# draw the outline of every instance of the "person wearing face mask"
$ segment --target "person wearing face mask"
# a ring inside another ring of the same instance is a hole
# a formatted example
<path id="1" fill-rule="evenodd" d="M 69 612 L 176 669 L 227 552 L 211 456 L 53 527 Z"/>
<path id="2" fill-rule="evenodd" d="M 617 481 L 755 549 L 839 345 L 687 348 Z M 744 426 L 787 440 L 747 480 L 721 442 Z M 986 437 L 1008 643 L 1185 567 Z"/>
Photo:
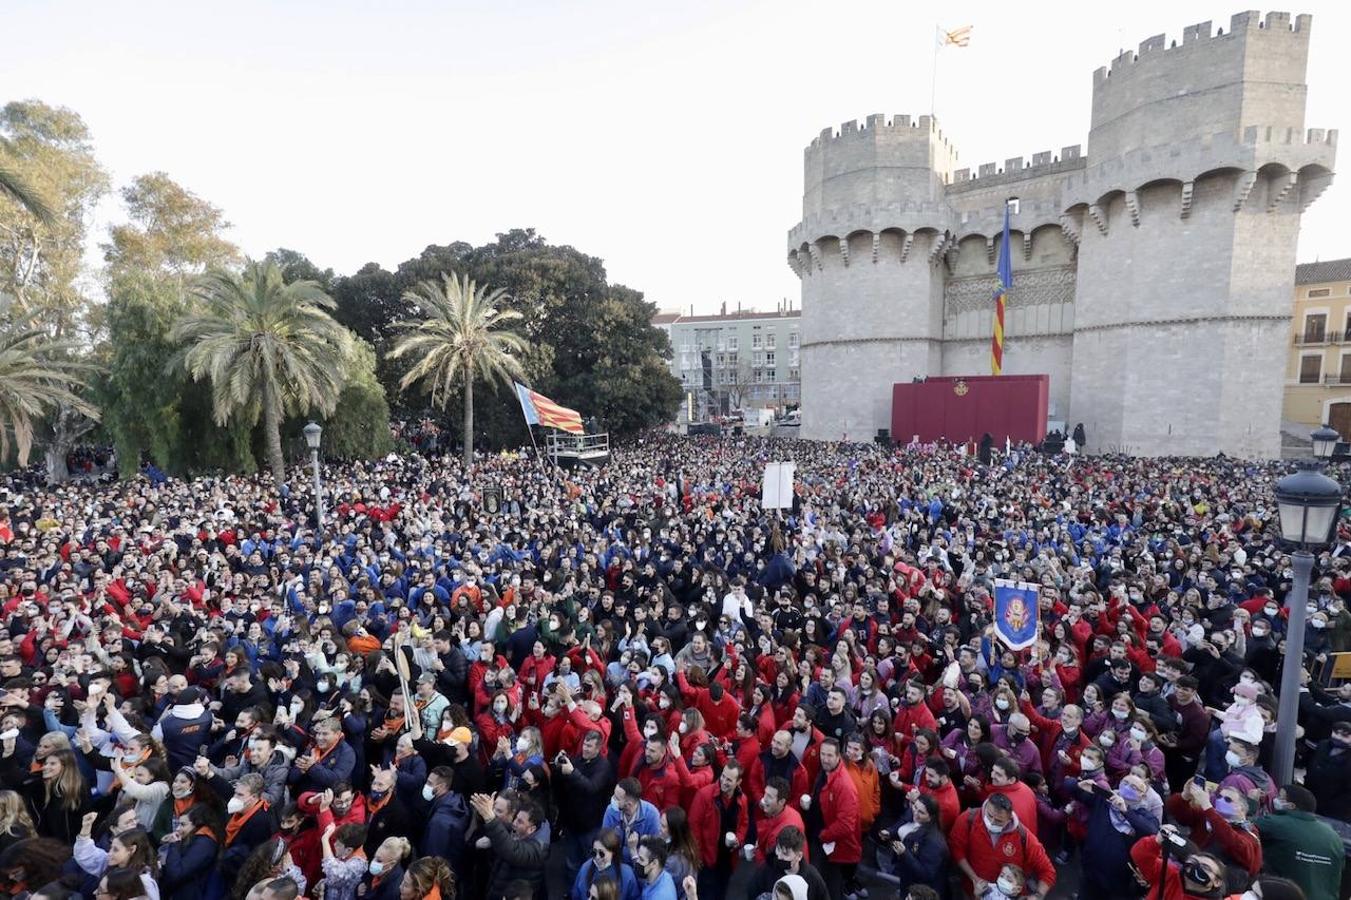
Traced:
<path id="1" fill-rule="evenodd" d="M 407 838 L 392 836 L 384 839 L 372 853 L 368 848 L 369 862 L 361 883 L 365 889 L 358 888 L 358 894 L 364 900 L 399 900 L 400 888 L 406 866 L 412 857 L 412 846 Z M 371 841 L 368 833 L 366 848 L 370 847 Z"/>
<path id="2" fill-rule="evenodd" d="M 947 837 L 952 860 L 963 874 L 965 889 L 973 896 L 980 896 L 988 884 L 996 882 L 1004 865 L 1009 864 L 1017 865 L 1028 877 L 1027 890 L 1030 896 L 1044 898 L 1057 881 L 1056 871 L 1035 833 L 1019 821 L 1007 796 L 996 794 L 991 796 L 978 808 L 967 810 L 952 827 Z"/>
<path id="3" fill-rule="evenodd" d="M 423 814 L 425 818 L 422 839 L 419 845 L 424 855 L 437 856 L 450 860 L 453 866 L 458 864 L 463 855 L 465 832 L 471 820 L 469 807 L 461 794 L 451 789 L 453 773 L 448 767 L 438 766 L 430 772 L 422 789 L 422 798 L 427 805 Z"/>
<path id="4" fill-rule="evenodd" d="M 575 877 L 585 860 L 585 853 L 589 842 L 594 840 L 598 825 L 602 820 L 615 784 L 614 768 L 604 753 L 605 742 L 600 732 L 593 730 L 584 733 L 579 753 L 570 756 L 561 751 L 555 759 L 555 775 L 553 783 L 559 815 L 558 824 L 562 830 L 569 876 Z"/>
<path id="5" fill-rule="evenodd" d="M 272 836 L 276 829 L 276 819 L 270 805 L 263 795 L 264 784 L 261 776 L 256 774 L 246 774 L 235 783 L 233 793 L 225 807 L 228 815 L 222 847 L 221 872 L 227 883 L 232 883 L 241 866 L 255 848 Z"/>
<path id="6" fill-rule="evenodd" d="M 475 717 L 474 724 L 479 736 L 479 751 L 482 761 L 487 765 L 491 765 L 493 756 L 497 751 L 502 740 L 506 740 L 509 747 L 515 742 L 515 719 L 509 698 L 503 690 L 495 692 L 487 709 Z"/>
<path id="7" fill-rule="evenodd" d="M 1228 741 L 1224 761 L 1228 773 L 1219 781 L 1222 788 L 1235 787 L 1259 809 L 1268 809 L 1277 792 L 1274 780 L 1257 762 L 1259 746 L 1237 738 L 1232 738 Z"/>
<path id="8" fill-rule="evenodd" d="M 1344 821 L 1351 820 L 1351 719 L 1338 720 L 1332 727 L 1330 736 L 1318 743 L 1307 763 L 1304 785 L 1318 798 L 1320 812 L 1327 817 Z"/>
<path id="9" fill-rule="evenodd" d="M 1130 850 L 1131 863 L 1138 874 L 1138 881 L 1146 887 L 1146 900 L 1201 900 L 1224 897 L 1225 874 L 1223 864 L 1212 856 L 1194 851 L 1194 847 L 1177 836 L 1171 825 L 1157 834 L 1141 838 Z M 1170 853 L 1182 855 L 1179 860 L 1175 855 L 1168 860 L 1167 871 L 1163 870 L 1161 841 L 1165 839 L 1182 840 L 1183 848 L 1174 847 Z M 1163 879 L 1162 892 L 1159 887 L 1161 875 Z M 1165 832 L 1173 837 L 1166 839 Z"/>
<path id="10" fill-rule="evenodd" d="M 1226 866 L 1226 889 L 1232 893 L 1246 891 L 1262 867 L 1262 848 L 1255 829 L 1247 818 L 1248 801 L 1234 788 L 1218 789 L 1213 799 L 1204 787 L 1188 780 L 1182 792 L 1169 797 L 1166 807 L 1169 817 L 1177 823 L 1188 828 L 1191 841 L 1200 849 L 1213 855 Z"/>
<path id="11" fill-rule="evenodd" d="M 992 725 L 995 745 L 1010 756 L 1018 765 L 1021 771 L 1042 772 L 1042 761 L 1041 754 L 1035 742 L 1030 739 L 1031 731 L 1031 722 L 1029 717 L 1021 712 L 1014 712 L 1009 717 L 1006 725 Z"/>
<path id="12" fill-rule="evenodd" d="M 1071 789 L 1070 794 L 1088 809 L 1087 827 L 1081 850 L 1084 892 L 1086 896 L 1110 898 L 1132 896 L 1129 852 L 1139 838 L 1157 833 L 1162 817 L 1162 801 L 1142 778 L 1133 774 L 1123 778 L 1117 791 L 1104 793 L 1099 783 L 1076 783 Z"/>
<path id="13" fill-rule="evenodd" d="M 414 798 L 405 799 L 404 792 L 398 782 L 398 771 L 392 767 L 370 766 L 370 788 L 364 799 L 368 834 L 365 848 L 368 855 L 373 857 L 382 844 L 389 838 L 415 834 L 414 821 L 410 809 L 414 808 Z M 422 803 L 420 787 L 428 781 L 425 775 L 417 780 L 417 786 L 408 785 L 418 804 Z"/>

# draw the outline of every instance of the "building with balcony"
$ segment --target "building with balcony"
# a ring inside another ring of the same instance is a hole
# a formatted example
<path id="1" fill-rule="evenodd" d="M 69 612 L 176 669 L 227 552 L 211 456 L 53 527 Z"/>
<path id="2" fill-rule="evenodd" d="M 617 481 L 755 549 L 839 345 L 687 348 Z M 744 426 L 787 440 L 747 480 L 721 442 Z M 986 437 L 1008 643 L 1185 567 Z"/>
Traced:
<path id="1" fill-rule="evenodd" d="M 654 319 L 653 325 L 667 332 L 672 346 L 671 373 L 680 380 L 686 394 L 678 422 L 706 421 L 715 416 L 756 409 L 780 411 L 796 406 L 800 398 L 800 313 L 786 301 L 771 312 L 738 309 L 729 312 L 724 304 L 718 315 L 684 315 L 677 312 L 661 312 Z"/>
<path id="2" fill-rule="evenodd" d="M 1285 431 L 1303 437 L 1315 426 L 1327 422 L 1346 439 L 1351 439 L 1351 258 L 1297 265 L 1296 271 L 1291 340 L 1284 391 L 1282 420 Z"/>

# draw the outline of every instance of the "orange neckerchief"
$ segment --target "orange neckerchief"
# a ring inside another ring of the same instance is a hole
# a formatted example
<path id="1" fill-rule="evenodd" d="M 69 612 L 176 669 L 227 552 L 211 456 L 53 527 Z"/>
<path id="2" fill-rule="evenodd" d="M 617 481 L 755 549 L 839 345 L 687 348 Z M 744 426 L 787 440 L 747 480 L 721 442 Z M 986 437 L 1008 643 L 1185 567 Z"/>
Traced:
<path id="1" fill-rule="evenodd" d="M 389 791 L 385 792 L 384 796 L 377 801 L 372 797 L 368 797 L 368 801 L 366 805 L 368 816 L 368 821 L 381 811 L 390 801 L 394 793 L 392 789 Z"/>
<path id="2" fill-rule="evenodd" d="M 414 700 L 415 707 L 420 711 L 426 708 L 431 703 L 434 697 L 425 699 L 419 698 Z"/>
<path id="3" fill-rule="evenodd" d="M 231 816 L 226 825 L 226 832 L 225 847 L 231 846 L 242 828 L 260 809 L 266 809 L 270 806 L 266 800 L 260 799 L 250 808 L 237 814 Z"/>
<path id="4" fill-rule="evenodd" d="M 326 757 L 334 751 L 341 742 L 341 738 L 326 750 L 322 750 L 316 743 L 311 754 L 313 761 L 313 765 L 318 765 L 322 763 Z"/>
<path id="5" fill-rule="evenodd" d="M 454 731 L 456 726 L 450 725 L 452 726 L 440 728 L 437 733 L 437 742 L 442 742 Z"/>
<path id="6" fill-rule="evenodd" d="M 401 715 L 396 717 L 387 713 L 383 722 L 383 727 L 386 732 L 394 732 L 402 729 L 406 720 L 406 716 Z"/>
<path id="7" fill-rule="evenodd" d="M 43 767 L 43 762 L 36 759 L 30 762 L 29 771 L 30 774 L 36 774 L 42 771 Z"/>
<path id="8" fill-rule="evenodd" d="M 424 896 L 423 900 L 442 900 L 442 897 L 439 885 L 434 882 L 430 890 Z"/>
<path id="9" fill-rule="evenodd" d="M 191 795 L 186 798 L 173 798 L 173 802 L 174 814 L 176 818 L 184 815 L 195 805 L 196 801 L 195 795 Z"/>
<path id="10" fill-rule="evenodd" d="M 193 834 L 193 836 L 205 836 L 210 838 L 214 841 L 216 841 L 218 836 L 209 828 L 204 826 L 197 829 Z"/>

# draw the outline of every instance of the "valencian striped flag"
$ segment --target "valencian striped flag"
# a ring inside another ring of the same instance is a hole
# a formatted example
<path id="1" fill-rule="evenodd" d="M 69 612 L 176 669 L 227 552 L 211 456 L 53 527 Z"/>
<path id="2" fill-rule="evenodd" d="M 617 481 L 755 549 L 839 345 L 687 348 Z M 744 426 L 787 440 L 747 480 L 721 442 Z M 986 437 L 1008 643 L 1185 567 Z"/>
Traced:
<path id="1" fill-rule="evenodd" d="M 555 428 L 575 434 L 583 434 L 584 430 L 581 417 L 577 411 L 561 406 L 543 395 L 533 391 L 519 383 L 513 383 L 525 418 L 528 425 L 539 425 Z"/>
<path id="2" fill-rule="evenodd" d="M 1006 203 L 1002 237 L 998 256 L 997 283 L 994 294 L 994 318 L 991 351 L 991 374 L 997 376 L 1002 374 L 1002 364 L 1005 323 L 1006 298 L 1012 282 L 1010 243 L 1010 211 Z"/>
<path id="3" fill-rule="evenodd" d="M 969 45 L 973 26 L 968 25 L 944 32 L 940 30 L 940 46 L 954 45 L 963 49 Z"/>

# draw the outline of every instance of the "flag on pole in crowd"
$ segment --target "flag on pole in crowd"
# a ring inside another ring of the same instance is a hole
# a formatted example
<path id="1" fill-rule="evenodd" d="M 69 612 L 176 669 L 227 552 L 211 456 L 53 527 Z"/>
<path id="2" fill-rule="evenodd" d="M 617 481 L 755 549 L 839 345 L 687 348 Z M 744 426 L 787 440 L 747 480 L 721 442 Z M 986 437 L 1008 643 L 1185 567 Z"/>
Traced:
<path id="1" fill-rule="evenodd" d="M 1035 641 L 1038 633 L 1039 613 L 1039 587 L 1035 584 L 1010 580 L 998 579 L 994 582 L 994 626 L 997 637 L 1012 650 L 1020 650 L 1031 646 Z"/>
<path id="2" fill-rule="evenodd" d="M 961 48 L 969 46 L 971 35 L 973 31 L 973 26 L 968 25 L 945 31 L 940 29 L 940 46 L 955 46 Z"/>
<path id="3" fill-rule="evenodd" d="M 579 435 L 584 433 L 581 416 L 577 411 L 563 407 L 543 395 L 532 390 L 519 383 L 514 383 L 515 388 L 527 425 L 539 425 L 558 429 Z"/>
<path id="4" fill-rule="evenodd" d="M 1012 282 L 1010 243 L 1010 208 L 1006 202 L 1004 221 L 997 268 L 997 282 L 994 294 L 994 318 L 991 351 L 991 374 L 997 376 L 1002 374 L 1002 364 L 1007 294 Z"/>

